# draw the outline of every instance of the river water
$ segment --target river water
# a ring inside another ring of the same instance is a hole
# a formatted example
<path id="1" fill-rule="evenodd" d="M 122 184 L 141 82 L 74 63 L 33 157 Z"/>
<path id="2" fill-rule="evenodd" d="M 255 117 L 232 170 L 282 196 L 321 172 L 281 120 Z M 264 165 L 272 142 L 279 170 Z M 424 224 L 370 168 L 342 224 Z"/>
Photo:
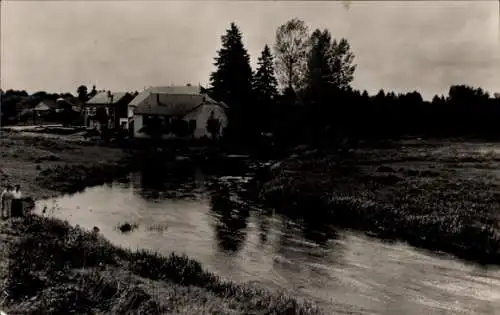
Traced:
<path id="1" fill-rule="evenodd" d="M 67 220 L 72 224 L 90 229 L 97 226 L 105 237 L 115 244 L 132 249 L 143 248 L 166 254 L 173 252 L 183 253 L 201 262 L 206 269 L 237 282 L 247 282 L 272 290 L 285 290 L 298 297 L 315 301 L 328 314 L 500 314 L 500 270 L 492 267 L 487 268 L 466 263 L 448 256 L 435 254 L 414 248 L 403 243 L 389 243 L 348 231 L 340 231 L 326 224 L 304 225 L 280 215 L 249 208 L 222 209 L 214 199 L 212 182 L 225 183 L 226 187 L 236 187 L 247 178 L 223 176 L 209 178 L 200 171 L 195 171 L 182 180 L 158 180 L 158 174 L 132 173 L 127 180 L 88 189 L 81 193 L 38 202 L 35 211 Z M 136 224 L 138 228 L 123 234 L 117 227 L 125 222 Z"/>

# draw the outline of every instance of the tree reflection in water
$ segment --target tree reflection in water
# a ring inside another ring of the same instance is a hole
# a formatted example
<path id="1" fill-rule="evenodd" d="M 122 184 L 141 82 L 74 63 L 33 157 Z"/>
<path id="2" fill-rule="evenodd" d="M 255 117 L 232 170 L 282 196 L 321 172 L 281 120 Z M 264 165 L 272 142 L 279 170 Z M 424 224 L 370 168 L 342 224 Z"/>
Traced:
<path id="1" fill-rule="evenodd" d="M 332 227 L 327 218 L 322 218 L 321 216 L 316 218 L 311 218 L 307 217 L 303 219 L 302 224 L 302 232 L 305 239 L 313 242 L 323 247 L 328 246 L 328 242 L 329 240 L 337 238 L 337 233 Z"/>
<path id="2" fill-rule="evenodd" d="M 157 198 L 163 196 L 174 199 L 178 196 L 184 196 L 193 190 L 194 180 L 194 171 L 191 165 L 181 163 L 169 164 L 164 161 L 148 159 L 142 163 L 140 173 L 140 185 L 141 189 L 140 194 L 146 198 Z"/>
<path id="3" fill-rule="evenodd" d="M 215 220 L 214 227 L 215 233 L 218 243 L 220 249 L 227 252 L 236 252 L 240 250 L 245 240 L 246 236 L 247 221 L 249 216 L 249 210 L 246 208 L 231 201 L 229 187 L 222 184 L 215 184 L 210 195 L 211 209 L 215 214 Z"/>

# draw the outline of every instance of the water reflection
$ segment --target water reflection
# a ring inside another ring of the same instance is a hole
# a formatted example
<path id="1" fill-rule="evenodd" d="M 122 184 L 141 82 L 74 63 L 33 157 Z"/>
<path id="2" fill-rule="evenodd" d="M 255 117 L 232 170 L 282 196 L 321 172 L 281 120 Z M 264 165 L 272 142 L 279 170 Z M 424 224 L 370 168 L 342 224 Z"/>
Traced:
<path id="1" fill-rule="evenodd" d="M 317 301 L 327 314 L 407 314 L 411 315 L 430 314 L 497 314 L 500 309 L 500 270 L 472 266 L 445 256 L 437 256 L 397 242 L 388 243 L 346 231 L 337 231 L 326 223 L 325 219 L 293 218 L 242 207 L 235 196 L 240 178 L 228 176 L 213 178 L 194 168 L 181 170 L 163 169 L 157 165 L 132 176 L 129 185 L 114 184 L 88 189 L 83 193 L 38 203 L 38 214 L 45 206 L 55 208 L 47 213 L 89 229 L 97 225 L 102 234 L 115 244 L 129 248 L 146 248 L 167 255 L 172 252 L 183 253 L 202 262 L 205 268 L 237 282 L 252 282 L 271 289 L 284 289 L 295 295 Z M 123 234 L 114 227 L 126 221 L 139 224 L 139 228 L 128 234 Z M 191 189 L 191 194 L 201 192 L 198 199 L 185 198 L 185 193 Z M 151 198 L 151 190 L 159 194 L 158 198 Z M 160 231 L 150 227 L 166 226 Z M 179 187 L 172 192 L 169 187 Z"/>
<path id="2" fill-rule="evenodd" d="M 161 163 L 144 163 L 141 168 L 140 173 L 140 183 L 141 191 L 159 191 L 165 189 L 165 185 L 167 181 L 167 167 Z"/>
<path id="3" fill-rule="evenodd" d="M 302 228 L 302 233 L 306 240 L 313 242 L 320 246 L 324 247 L 328 246 L 329 241 L 337 238 L 337 234 L 335 229 L 325 220 L 320 219 L 306 219 L 302 220 L 301 224 Z"/>
<path id="4" fill-rule="evenodd" d="M 210 208 L 214 215 L 214 223 L 213 225 L 218 243 L 218 245 L 222 250 L 230 252 L 236 252 L 240 250 L 246 238 L 247 221 L 249 217 L 249 209 L 230 200 L 230 190 L 228 186 L 223 184 L 214 184 L 210 196 Z"/>
<path id="5" fill-rule="evenodd" d="M 199 176 L 199 169 L 192 165 L 180 163 L 174 166 L 166 163 L 156 163 L 145 161 L 140 170 L 139 177 L 140 181 L 138 193 L 144 198 L 149 199 L 162 199 L 166 198 L 173 199 L 178 199 L 195 198 L 200 189 L 200 184 L 205 180 Z"/>

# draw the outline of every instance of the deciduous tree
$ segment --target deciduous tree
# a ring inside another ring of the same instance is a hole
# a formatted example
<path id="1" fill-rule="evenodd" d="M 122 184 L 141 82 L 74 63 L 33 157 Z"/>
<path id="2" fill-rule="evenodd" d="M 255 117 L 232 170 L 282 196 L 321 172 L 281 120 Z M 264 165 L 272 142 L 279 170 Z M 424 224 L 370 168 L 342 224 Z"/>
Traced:
<path id="1" fill-rule="evenodd" d="M 350 85 L 354 78 L 354 73 L 356 69 L 357 65 L 354 64 L 354 54 L 351 50 L 349 42 L 344 37 L 338 41 L 334 40 L 332 44 L 332 57 L 333 79 L 333 84 L 342 90 L 346 90 L 350 88 Z"/>
<path id="2" fill-rule="evenodd" d="M 309 36 L 308 28 L 304 21 L 297 18 L 294 18 L 277 28 L 276 34 L 275 45 L 274 45 L 276 60 L 276 68 L 279 80 L 284 88 L 292 89 L 296 92 L 302 87 L 303 83 L 307 52 L 308 52 Z"/>

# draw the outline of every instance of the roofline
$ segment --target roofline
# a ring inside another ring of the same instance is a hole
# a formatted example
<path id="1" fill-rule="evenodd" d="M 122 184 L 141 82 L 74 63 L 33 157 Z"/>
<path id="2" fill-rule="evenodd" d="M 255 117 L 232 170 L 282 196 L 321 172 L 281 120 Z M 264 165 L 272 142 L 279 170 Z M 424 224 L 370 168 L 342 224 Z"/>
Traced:
<path id="1" fill-rule="evenodd" d="M 107 103 L 99 103 L 101 102 L 95 103 L 90 103 L 90 101 L 94 99 L 97 95 L 105 93 L 108 93 L 105 91 L 101 92 L 100 92 L 95 95 L 90 99 L 88 101 L 84 102 L 85 104 L 94 105 L 99 105 L 103 104 L 108 105 L 112 105 L 116 104 L 121 100 L 128 95 L 133 96 L 133 97 L 130 102 L 135 98 L 134 93 L 126 92 L 112 92 L 112 95 L 118 93 L 124 93 L 121 97 L 115 100 L 113 96 L 113 103 L 105 102 Z"/>

